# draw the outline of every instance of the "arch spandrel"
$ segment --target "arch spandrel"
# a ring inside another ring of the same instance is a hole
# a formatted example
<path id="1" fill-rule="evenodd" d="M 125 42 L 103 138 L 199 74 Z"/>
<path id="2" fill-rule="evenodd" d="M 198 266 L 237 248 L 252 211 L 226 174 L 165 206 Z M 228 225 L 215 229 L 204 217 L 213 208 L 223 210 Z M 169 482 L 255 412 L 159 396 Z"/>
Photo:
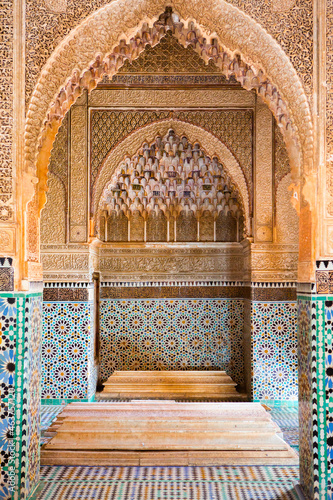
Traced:
<path id="1" fill-rule="evenodd" d="M 257 86 L 257 90 L 264 99 L 284 128 L 286 137 L 290 134 L 291 122 L 294 123 L 294 138 L 289 138 L 289 152 L 296 170 L 301 167 L 297 142 L 301 145 L 305 165 L 310 169 L 312 154 L 312 129 L 310 112 L 307 100 L 300 81 L 288 58 L 276 41 L 255 21 L 235 7 L 222 0 L 214 0 L 208 5 L 201 1 L 192 0 L 188 2 L 155 0 L 143 0 L 134 4 L 128 0 L 119 0 L 100 9 L 91 15 L 68 35 L 60 44 L 43 69 L 29 106 L 26 130 L 26 149 L 28 163 L 35 164 L 38 147 L 43 146 L 42 142 L 47 141 L 47 130 L 43 129 L 45 122 L 59 121 L 81 92 L 77 87 L 71 92 L 79 80 L 81 86 L 90 90 L 96 86 L 104 70 L 101 65 L 101 61 L 115 50 L 121 39 L 128 42 L 133 37 L 138 36 L 138 27 L 146 23 L 151 27 L 168 5 L 182 18 L 185 31 L 192 21 L 206 42 L 216 39 L 231 57 L 238 53 L 241 58 L 240 64 L 248 65 L 252 80 Z M 246 89 L 250 83 L 240 75 L 241 82 Z M 180 39 L 186 37 L 189 33 L 178 33 L 176 28 L 176 35 Z M 204 59 L 211 55 L 203 49 L 200 53 Z M 260 78 L 269 79 L 259 88 Z M 241 73 L 242 69 L 236 63 L 235 73 Z M 59 104 L 50 113 L 52 105 L 56 100 Z M 157 38 L 148 43 L 159 43 Z M 88 68 L 93 70 L 92 78 Z"/>
<path id="2" fill-rule="evenodd" d="M 217 156 L 223 165 L 238 189 L 243 203 L 246 229 L 250 232 L 249 195 L 247 185 L 243 172 L 237 160 L 227 147 L 218 139 L 214 135 L 199 127 L 179 120 L 169 119 L 150 124 L 130 134 L 113 149 L 106 158 L 96 179 L 92 196 L 92 213 L 97 216 L 99 203 L 104 189 L 108 182 L 110 182 L 115 171 L 126 155 L 133 156 L 137 152 L 144 142 L 151 143 L 159 135 L 163 137 L 169 129 L 173 129 L 178 136 L 185 135 L 191 143 L 198 142 L 204 149 L 210 157 Z"/>
<path id="3" fill-rule="evenodd" d="M 130 59 L 136 59 L 144 49 L 146 43 L 155 46 L 170 27 L 169 20 L 174 18 L 164 10 L 169 7 L 178 17 L 172 27 L 173 33 L 181 44 L 187 45 L 192 30 L 197 40 L 195 48 L 206 62 L 213 58 L 226 76 L 234 75 L 245 89 L 250 90 L 254 88 L 273 113 L 281 129 L 290 159 L 292 179 L 292 189 L 298 212 L 304 203 L 308 202 L 312 219 L 312 227 L 315 228 L 315 198 L 313 186 L 313 132 L 310 108 L 300 80 L 288 57 L 276 41 L 253 19 L 224 0 L 214 0 L 208 4 L 202 1 L 192 0 L 185 2 L 178 0 L 140 0 L 134 4 L 129 0 L 118 0 L 99 9 L 88 17 L 63 40 L 44 66 L 30 102 L 27 115 L 25 140 L 26 170 L 33 182 L 38 182 L 39 212 L 46 202 L 48 161 L 55 136 L 63 118 L 68 110 L 84 90 L 92 91 L 105 74 L 114 75 L 123 63 L 120 53 L 124 46 L 135 48 Z M 314 255 L 314 236 L 309 242 L 311 255 Z M 29 236 L 39 231 L 28 227 L 26 232 Z M 24 194 L 23 206 L 32 199 Z M 155 26 L 161 26 L 159 37 Z M 216 46 L 220 52 L 213 57 Z M 136 41 L 140 47 L 136 50 Z"/>

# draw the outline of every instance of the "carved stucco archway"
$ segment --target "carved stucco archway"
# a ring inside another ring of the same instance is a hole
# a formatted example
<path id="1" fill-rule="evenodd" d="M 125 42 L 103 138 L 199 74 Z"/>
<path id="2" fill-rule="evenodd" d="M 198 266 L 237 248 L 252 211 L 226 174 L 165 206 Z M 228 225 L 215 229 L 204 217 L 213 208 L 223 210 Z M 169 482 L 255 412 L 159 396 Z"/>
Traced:
<path id="1" fill-rule="evenodd" d="M 282 130 L 291 162 L 293 184 L 313 184 L 313 136 L 311 116 L 308 101 L 296 72 L 287 56 L 273 38 L 254 20 L 223 0 L 214 0 L 208 4 L 197 0 L 185 2 L 178 0 L 137 0 L 134 6 L 131 0 L 117 0 L 93 13 L 68 35 L 53 53 L 42 71 L 32 96 L 27 115 L 25 141 L 26 162 L 25 167 L 25 178 L 30 181 L 31 190 L 25 189 L 24 207 L 31 200 L 34 192 L 33 182 L 38 182 L 38 189 L 34 199 L 33 217 L 28 218 L 26 233 L 28 239 L 38 239 L 38 230 L 29 226 L 45 204 L 47 185 L 47 166 L 53 142 L 62 120 L 69 108 L 86 88 L 90 92 L 98 83 L 104 74 L 114 75 L 126 59 L 134 60 L 144 49 L 146 44 L 156 45 L 170 28 L 181 44 L 186 46 L 191 44 L 205 61 L 212 59 L 227 76 L 234 75 L 246 90 L 254 88 L 270 108 Z M 173 8 L 174 15 L 164 11 L 168 6 Z M 295 190 L 295 197 L 299 196 L 299 186 Z M 307 196 L 309 189 L 306 185 L 303 191 Z M 310 208 L 306 215 L 312 215 Z M 38 241 L 32 247 L 37 248 Z M 31 259 L 28 250 L 27 259 Z"/>
<path id="2" fill-rule="evenodd" d="M 227 147 L 218 139 L 214 135 L 199 127 L 176 119 L 168 119 L 155 122 L 139 129 L 130 134 L 114 148 L 110 152 L 104 161 L 96 179 L 92 195 L 92 211 L 95 217 L 95 224 L 100 199 L 106 184 L 111 181 L 113 175 L 120 162 L 124 159 L 125 155 L 132 156 L 137 152 L 144 142 L 152 143 L 157 135 L 164 136 L 171 127 L 178 136 L 185 135 L 192 144 L 198 142 L 211 158 L 215 156 L 222 162 L 226 170 L 239 191 L 244 210 L 245 222 L 246 229 L 250 231 L 249 198 L 248 187 L 242 170 L 237 160 Z"/>

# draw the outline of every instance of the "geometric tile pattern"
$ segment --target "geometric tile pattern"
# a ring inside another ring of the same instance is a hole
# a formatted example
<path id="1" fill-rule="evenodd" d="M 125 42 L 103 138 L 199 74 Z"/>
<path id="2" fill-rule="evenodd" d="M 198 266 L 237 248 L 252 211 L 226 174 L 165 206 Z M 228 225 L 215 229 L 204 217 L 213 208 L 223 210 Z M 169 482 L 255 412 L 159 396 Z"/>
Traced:
<path id="1" fill-rule="evenodd" d="M 97 371 L 94 361 L 94 339 L 93 306 L 92 302 L 43 302 L 42 366 L 42 401 L 62 400 L 67 401 L 80 399 L 85 400 L 94 395 L 96 387 Z M 90 378 L 90 386 L 88 382 Z"/>
<path id="2" fill-rule="evenodd" d="M 127 500 L 157 499 L 166 500 L 219 500 L 242 499 L 246 500 L 259 499 L 275 499 L 280 498 L 293 500 L 298 498 L 295 487 L 298 481 L 298 466 L 267 466 L 183 467 L 62 467 L 42 467 L 42 479 L 38 500 L 60 500 L 72 498 L 78 498 L 86 500 L 100 499 Z"/>
<path id="3" fill-rule="evenodd" d="M 40 402 L 41 396 L 40 392 L 41 380 L 41 339 L 42 317 L 42 295 L 29 297 L 26 300 L 26 325 L 25 332 L 28 337 L 28 348 L 25 349 L 26 357 L 24 372 L 25 388 L 24 390 L 28 401 L 27 410 L 27 425 L 28 429 L 27 436 L 27 458 L 26 481 L 26 491 L 34 491 L 39 481 L 40 455 Z"/>
<path id="4" fill-rule="evenodd" d="M 104 299 L 100 300 L 101 364 L 101 380 L 106 380 L 114 370 L 225 370 L 238 384 L 243 384 L 243 349 L 242 345 L 243 327 L 243 300 L 239 299 L 124 299 L 120 300 Z"/>
<path id="5" fill-rule="evenodd" d="M 16 348 L 17 340 L 16 335 L 17 299 L 14 297 L 7 297 L 1 294 L 0 299 L 0 372 L 1 394 L 0 392 L 1 404 L 0 439 L 1 467 L 0 498 L 5 498 L 9 495 L 10 491 L 14 491 L 15 480 L 15 476 L 9 474 L 9 469 L 15 466 L 15 455 L 13 447 L 13 439 L 15 411 L 15 374 Z"/>
<path id="6" fill-rule="evenodd" d="M 4 257 L 0 257 L 0 291 L 13 291 L 14 289 L 14 269 L 12 266 L 13 262 L 13 258 Z"/>
<path id="7" fill-rule="evenodd" d="M 333 297 L 329 297 L 329 300 L 325 300 L 325 324 L 324 361 L 324 367 L 325 367 L 323 379 L 324 384 L 325 404 L 325 418 L 326 456 L 326 460 L 324 459 L 326 463 L 326 470 L 328 497 L 332 495 L 333 464 Z M 322 371 L 320 375 L 322 376 Z"/>
<path id="8" fill-rule="evenodd" d="M 263 400 L 287 400 L 296 401 L 298 397 L 297 348 L 297 302 L 256 302 L 252 301 L 252 356 L 253 378 L 253 397 L 254 401 Z"/>
<path id="9" fill-rule="evenodd" d="M 299 419 L 300 427 L 299 431 L 300 439 L 300 454 L 301 458 L 300 469 L 300 478 L 302 489 L 308 498 L 313 498 L 314 490 L 314 466 L 313 453 L 317 451 L 317 447 L 314 443 L 313 426 L 312 379 L 311 367 L 312 361 L 311 303 L 311 296 L 298 296 L 298 350 L 299 372 Z"/>
<path id="10" fill-rule="evenodd" d="M 0 498 L 28 498 L 35 488 L 39 479 L 39 447 L 40 431 L 39 427 L 40 405 L 40 348 L 41 326 L 41 294 L 7 293 L 0 293 L 0 370 L 1 392 L 1 420 L 0 425 L 1 475 Z"/>
<path id="11" fill-rule="evenodd" d="M 300 453 L 301 457 L 300 472 L 301 485 L 306 497 L 318 500 L 332 498 L 333 451 L 333 368 L 332 352 L 333 344 L 332 338 L 333 318 L 333 296 L 322 294 L 303 294 L 298 297 L 299 309 L 299 331 L 300 381 Z M 308 421 L 311 426 L 310 433 L 308 427 Z"/>

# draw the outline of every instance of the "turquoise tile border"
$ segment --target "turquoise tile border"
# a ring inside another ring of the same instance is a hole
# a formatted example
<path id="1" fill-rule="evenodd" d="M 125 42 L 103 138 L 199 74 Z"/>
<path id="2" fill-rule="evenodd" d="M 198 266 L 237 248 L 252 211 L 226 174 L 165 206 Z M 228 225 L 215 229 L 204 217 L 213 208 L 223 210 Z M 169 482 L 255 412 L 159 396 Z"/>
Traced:
<path id="1" fill-rule="evenodd" d="M 41 399 L 41 404 L 44 405 L 57 405 L 66 404 L 74 402 L 91 402 L 95 399 L 94 398 L 90 400 L 88 398 L 78 399 L 57 399 L 51 398 L 53 399 Z"/>
<path id="2" fill-rule="evenodd" d="M 2 473 L 15 472 L 15 486 L 9 489 L 13 500 L 26 500 L 32 495 L 39 481 L 39 469 L 40 465 L 39 454 L 40 446 L 39 442 L 40 436 L 39 422 L 40 414 L 40 353 L 41 323 L 41 311 L 42 293 L 37 293 L 9 292 L 11 293 L 0 293 L 2 324 L 1 335 L 2 339 L 6 344 L 6 337 L 14 346 L 15 379 L 14 394 L 9 395 L 7 402 L 10 404 L 14 402 L 13 429 L 13 441 L 15 448 L 10 454 L 7 465 L 2 462 Z M 9 485 L 7 479 L 2 475 L 2 482 L 0 491 L 2 496 Z M 2 380 L 6 380 L 8 365 L 3 364 Z M 4 299 L 15 299 L 10 303 Z"/>
<path id="3" fill-rule="evenodd" d="M 288 406 L 289 407 L 293 407 L 298 408 L 298 401 L 282 400 L 261 400 L 257 399 L 259 400 L 253 400 L 253 402 L 257 402 L 260 403 L 268 405 L 266 406 L 271 406 L 275 408 Z"/>
<path id="4" fill-rule="evenodd" d="M 332 335 L 331 324 L 327 321 L 328 309 L 331 316 L 333 312 L 333 305 L 326 304 L 326 302 L 333 302 L 333 296 L 312 294 L 306 295 L 300 294 L 297 299 L 301 302 L 310 304 L 309 334 L 311 339 L 312 350 L 311 351 L 311 360 L 307 362 L 309 371 L 307 375 L 311 381 L 311 389 L 309 405 L 312 419 L 311 430 L 313 434 L 311 456 L 313 472 L 311 476 L 312 484 L 304 484 L 307 496 L 314 500 L 327 500 L 329 497 L 329 481 L 331 473 L 328 466 L 332 465 L 329 460 L 328 451 L 327 430 L 329 418 L 333 416 L 333 409 L 329 402 L 329 394 L 326 388 L 326 372 L 325 363 L 328 345 L 327 343 L 329 336 L 332 343 Z M 303 466 L 305 478 L 309 464 L 302 465 L 306 459 L 305 452 L 301 456 L 301 472 Z M 305 442 L 307 437 L 303 430 L 303 437 L 301 431 L 301 447 L 303 439 Z M 300 425 L 304 416 L 300 412 Z"/>

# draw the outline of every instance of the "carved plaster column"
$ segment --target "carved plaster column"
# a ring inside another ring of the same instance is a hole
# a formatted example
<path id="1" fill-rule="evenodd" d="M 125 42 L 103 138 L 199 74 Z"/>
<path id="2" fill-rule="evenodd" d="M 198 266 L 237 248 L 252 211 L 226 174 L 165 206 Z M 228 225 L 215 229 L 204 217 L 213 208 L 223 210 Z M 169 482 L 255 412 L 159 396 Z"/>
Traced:
<path id="1" fill-rule="evenodd" d="M 85 93 L 71 109 L 70 114 L 71 129 L 70 150 L 70 187 L 69 192 L 70 200 L 69 204 L 70 210 L 70 242 L 83 243 L 87 242 L 88 210 L 88 167 L 87 144 L 87 95 Z"/>
<path id="2" fill-rule="evenodd" d="M 332 353 L 333 347 L 332 335 L 333 291 L 333 111 L 333 0 L 314 0 L 314 66 L 313 81 L 314 158 L 314 174 L 308 173 L 305 177 L 306 183 L 302 186 L 308 200 L 301 196 L 300 205 L 300 254 L 299 281 L 304 281 L 305 271 L 312 279 L 313 254 L 302 252 L 302 243 L 311 237 L 317 239 L 311 243 L 316 253 L 316 283 L 298 283 L 299 414 L 300 430 L 300 483 L 305 497 L 311 499 L 331 499 L 333 495 L 332 475 L 333 471 L 332 448 L 333 425 L 332 382 L 331 374 L 333 369 Z M 317 211 L 317 226 L 314 231 L 311 225 L 311 211 Z"/>
<path id="3" fill-rule="evenodd" d="M 268 107 L 264 104 L 260 98 L 257 98 L 255 118 L 255 134 L 256 138 L 255 147 L 255 161 L 254 184 L 255 194 L 254 198 L 255 202 L 255 242 L 272 242 L 273 238 L 273 138 L 273 116 Z"/>

